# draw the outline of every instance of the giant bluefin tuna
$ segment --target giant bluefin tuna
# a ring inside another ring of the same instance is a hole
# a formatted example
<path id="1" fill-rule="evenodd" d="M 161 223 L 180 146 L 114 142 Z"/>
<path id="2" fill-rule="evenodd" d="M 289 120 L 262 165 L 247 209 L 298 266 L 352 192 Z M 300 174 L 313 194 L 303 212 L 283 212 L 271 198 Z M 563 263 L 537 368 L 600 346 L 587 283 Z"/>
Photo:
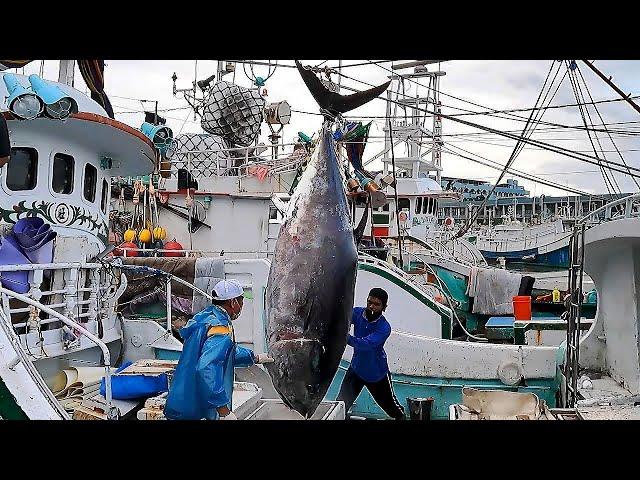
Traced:
<path id="1" fill-rule="evenodd" d="M 357 255 L 352 223 L 333 137 L 330 128 L 333 116 L 353 109 L 380 95 L 390 83 L 345 97 L 327 90 L 313 73 L 296 62 L 302 77 L 326 117 L 316 148 L 292 196 L 277 240 L 269 274 L 266 298 L 268 351 L 274 362 L 265 365 L 272 379 L 275 388 L 285 403 L 307 418 L 312 415 L 323 398 L 336 372 L 346 346 L 353 304 L 357 265 Z"/>

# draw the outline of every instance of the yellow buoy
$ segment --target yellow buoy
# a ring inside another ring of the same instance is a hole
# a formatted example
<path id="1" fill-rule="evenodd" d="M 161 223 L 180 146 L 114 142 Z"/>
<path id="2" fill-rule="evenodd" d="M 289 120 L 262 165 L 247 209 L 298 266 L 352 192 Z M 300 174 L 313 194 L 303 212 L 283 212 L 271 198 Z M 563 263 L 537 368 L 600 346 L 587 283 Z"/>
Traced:
<path id="1" fill-rule="evenodd" d="M 154 240 L 164 240 L 166 237 L 166 230 L 162 227 L 157 227 L 153 229 L 153 236 Z"/>
<path id="2" fill-rule="evenodd" d="M 123 237 L 126 242 L 131 242 L 135 241 L 137 234 L 136 236 L 136 231 L 132 229 L 127 229 L 129 230 L 126 230 Z"/>
<path id="3" fill-rule="evenodd" d="M 151 242 L 152 236 L 151 232 L 150 230 L 145 228 L 146 229 L 141 230 L 139 234 L 139 240 L 144 243 L 148 243 Z"/>

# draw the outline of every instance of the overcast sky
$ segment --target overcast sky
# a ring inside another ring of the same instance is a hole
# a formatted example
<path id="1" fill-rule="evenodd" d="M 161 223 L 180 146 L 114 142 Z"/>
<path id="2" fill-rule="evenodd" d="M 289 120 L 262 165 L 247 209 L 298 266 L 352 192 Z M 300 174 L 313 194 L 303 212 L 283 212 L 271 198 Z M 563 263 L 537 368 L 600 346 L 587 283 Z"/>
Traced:
<path id="1" fill-rule="evenodd" d="M 202 131 L 199 121 L 187 107 L 183 97 L 172 95 L 172 74 L 177 73 L 177 88 L 190 88 L 197 70 L 197 79 L 203 79 L 216 72 L 217 61 L 191 60 L 134 61 L 106 60 L 105 91 L 109 96 L 118 120 L 136 127 L 144 121 L 143 108 L 153 110 L 155 103 L 142 104 L 139 100 L 158 100 L 159 109 L 176 136 L 181 133 Z M 460 108 L 470 110 L 531 108 L 535 103 L 551 65 L 551 61 L 479 61 L 454 60 L 444 62 L 438 67 L 447 74 L 440 81 L 442 112 L 446 114 L 461 114 Z M 554 153 L 527 146 L 516 159 L 514 167 L 552 181 L 594 193 L 607 193 L 602 176 L 597 166 Z M 450 149 L 454 145 L 502 164 L 507 162 L 516 141 L 489 134 L 460 136 L 455 134 L 481 132 L 444 118 L 442 133 Z M 626 131 L 613 136 L 616 145 L 629 165 L 640 167 L 640 143 L 634 133 L 640 124 L 640 114 L 624 101 L 597 105 L 605 123 L 627 122 L 610 127 Z M 287 100 L 294 110 L 318 113 L 318 108 L 295 69 L 279 67 L 267 81 L 268 102 Z M 596 61 L 595 65 L 608 76 L 625 92 L 635 95 L 640 93 L 637 82 L 640 72 L 640 61 Z M 548 126 L 540 125 L 531 138 L 594 155 L 587 132 L 565 129 L 548 130 Z M 445 152 L 443 158 L 444 175 L 496 181 L 499 172 Z M 301 130 L 309 136 L 320 128 L 321 116 L 293 112 L 291 122 L 284 130 L 284 142 L 291 142 Z M 578 66 L 595 101 L 620 98 L 615 92 L 582 63 L 578 61 Z M 387 80 L 388 71 L 375 65 L 364 65 L 343 69 L 346 75 L 371 84 L 380 84 Z M 542 121 L 574 126 L 583 125 L 578 107 L 547 110 Z M 501 130 L 522 130 L 524 121 L 500 119 L 483 114 L 459 118 Z M 551 105 L 576 103 L 569 78 L 565 77 Z M 349 113 L 353 115 L 385 116 L 385 102 L 378 100 Z M 620 158 L 605 133 L 598 133 L 607 159 L 621 164 Z M 518 180 L 533 194 L 561 194 L 560 190 L 539 185 L 527 180 Z M 235 75 L 228 75 L 223 78 L 246 87 L 252 85 L 241 64 L 237 64 Z M 616 172 L 615 177 L 623 193 L 639 190 L 628 176 Z M 58 61 L 44 61 L 44 78 L 57 80 Z M 372 139 L 365 153 L 365 159 L 382 149 L 382 140 Z M 41 61 L 34 61 L 24 68 L 26 74 L 39 73 L 42 67 Z M 375 120 L 370 135 L 381 136 L 383 119 Z M 343 77 L 343 85 L 361 90 L 369 87 Z M 76 66 L 75 88 L 88 92 Z M 267 66 L 254 66 L 255 75 L 266 77 L 268 70 Z M 591 106 L 588 111 L 594 124 L 602 123 Z M 263 123 L 261 137 L 267 143 L 268 127 Z M 344 65 L 367 62 L 363 60 L 345 60 Z M 305 60 L 304 64 L 316 65 L 324 60 Z M 323 65 L 338 66 L 338 60 L 329 60 Z M 479 105 L 474 105 L 446 96 L 452 95 Z M 439 69 L 436 64 L 428 66 L 430 72 Z M 530 112 L 515 112 L 526 119 Z M 293 65 L 292 60 L 280 60 L 283 64 Z M 564 67 L 560 70 L 558 80 L 567 71 Z M 426 85 L 429 79 L 423 78 L 418 81 Z M 383 63 L 383 67 L 389 69 L 392 63 Z M 415 94 L 415 85 L 411 88 L 408 93 Z"/>

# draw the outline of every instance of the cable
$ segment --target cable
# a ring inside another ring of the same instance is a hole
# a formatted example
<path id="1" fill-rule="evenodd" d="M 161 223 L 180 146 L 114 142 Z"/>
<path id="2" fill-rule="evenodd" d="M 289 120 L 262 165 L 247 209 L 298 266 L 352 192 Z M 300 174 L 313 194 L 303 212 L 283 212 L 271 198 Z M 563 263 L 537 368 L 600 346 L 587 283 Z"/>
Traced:
<path id="1" fill-rule="evenodd" d="M 610 195 L 615 189 L 612 182 L 604 168 L 600 162 L 598 162 L 602 177 L 606 188 Z M 578 88 L 576 85 L 575 79 L 571 73 L 569 74 L 572 90 L 577 102 L 580 103 L 580 98 L 578 92 Z M 585 114 L 583 110 L 583 106 L 579 104 L 579 112 L 585 126 L 586 128 L 588 126 Z M 597 158 L 598 154 L 595 145 L 593 141 L 589 132 L 587 132 L 588 137 L 594 153 Z M 571 65 L 567 64 L 567 72 L 571 72 Z"/>
<path id="2" fill-rule="evenodd" d="M 449 105 L 441 105 L 446 107 L 464 111 L 473 114 L 481 113 L 489 116 L 493 116 L 507 120 L 525 122 L 526 118 L 518 115 L 510 114 L 508 117 L 497 115 L 502 111 L 494 109 L 490 109 L 490 112 L 477 112 Z M 486 109 L 490 108 L 477 103 L 466 100 L 440 91 L 440 94 Z M 375 86 L 369 83 L 346 75 L 340 72 L 337 73 L 351 80 L 361 83 L 370 87 Z M 568 126 L 551 122 L 541 122 L 542 124 L 550 126 L 556 126 L 562 128 L 568 128 Z M 455 121 L 453 117 L 460 116 L 460 114 L 439 114 L 444 118 L 450 119 Z M 395 74 L 404 81 L 405 77 L 385 68 L 380 65 L 376 66 Z M 424 88 L 430 88 L 409 78 L 405 79 Z M 410 107 L 417 111 L 421 111 L 433 114 L 433 112 L 414 107 Z M 392 103 L 396 103 L 404 108 L 407 106 L 396 101 L 390 100 Z M 379 97 L 380 98 L 386 101 L 386 99 Z M 403 95 L 408 97 L 408 95 L 403 94 Z"/>
<path id="3" fill-rule="evenodd" d="M 595 104 L 592 105 L 602 123 L 611 143 L 614 147 L 623 163 L 627 166 L 627 164 L 620 151 L 614 141 L 612 137 L 607 128 L 603 118 Z M 593 98 L 586 82 L 579 67 L 576 68 L 582 80 L 588 95 L 593 102 Z M 633 176 L 632 179 L 640 191 L 640 185 Z"/>
<path id="4" fill-rule="evenodd" d="M 538 178 L 533 175 L 510 168 L 508 171 L 512 175 L 550 187 L 581 195 L 595 196 L 591 194 L 591 193 L 558 184 L 553 182 Z M 445 151 L 448 153 L 497 170 L 502 170 L 505 166 L 492 161 L 472 152 L 469 152 L 459 147 L 453 147 L 477 156 L 489 163 L 484 163 L 483 161 L 472 158 L 454 151 L 447 147 L 445 147 Z"/>
<path id="5" fill-rule="evenodd" d="M 462 237 L 476 220 L 488 200 L 495 191 L 498 185 L 521 151 L 519 148 L 522 144 L 522 140 L 519 139 L 516 144 L 507 162 L 495 183 L 483 201 L 481 205 L 477 208 L 454 236 L 454 239 Z M 538 116 L 538 112 L 531 111 L 529 118 L 524 127 L 521 137 L 523 140 L 529 132 L 529 137 L 535 128 L 535 124 L 529 128 L 532 123 L 532 118 L 534 122 L 539 118 L 533 119 Z M 539 103 L 555 64 L 554 60 L 551 65 L 537 99 L 534 105 L 537 106 Z M 540 104 L 543 105 L 550 91 L 559 70 L 559 67 L 549 85 L 549 88 L 546 93 Z"/>

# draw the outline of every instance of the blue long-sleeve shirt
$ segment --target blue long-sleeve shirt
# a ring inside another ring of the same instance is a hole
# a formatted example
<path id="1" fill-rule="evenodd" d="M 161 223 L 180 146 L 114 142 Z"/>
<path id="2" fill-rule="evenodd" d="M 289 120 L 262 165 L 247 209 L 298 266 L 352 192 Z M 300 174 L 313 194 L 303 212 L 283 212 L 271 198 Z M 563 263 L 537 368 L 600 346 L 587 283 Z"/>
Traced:
<path id="1" fill-rule="evenodd" d="M 354 335 L 349 335 L 347 344 L 355 348 L 351 362 L 351 369 L 363 380 L 370 383 L 379 381 L 385 377 L 389 371 L 386 354 L 383 347 L 391 332 L 391 327 L 383 314 L 371 323 L 367 320 L 364 307 L 356 307 L 353 309 L 351 322 L 354 326 Z"/>

